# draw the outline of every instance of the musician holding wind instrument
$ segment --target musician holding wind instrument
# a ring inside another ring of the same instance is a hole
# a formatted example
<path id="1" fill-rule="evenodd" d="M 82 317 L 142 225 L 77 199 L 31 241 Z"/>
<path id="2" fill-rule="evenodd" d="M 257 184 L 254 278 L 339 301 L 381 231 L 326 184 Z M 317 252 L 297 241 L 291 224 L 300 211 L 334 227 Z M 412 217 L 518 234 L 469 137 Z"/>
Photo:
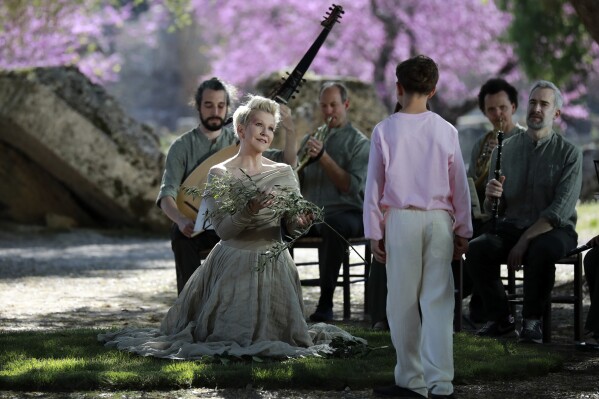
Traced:
<path id="1" fill-rule="evenodd" d="M 492 126 L 491 130 L 479 138 L 474 144 L 472 149 L 467 173 L 471 194 L 471 201 L 473 205 L 472 219 L 474 231 L 473 238 L 485 233 L 490 227 L 490 214 L 484 212 L 482 205 L 485 199 L 485 190 L 488 179 L 492 153 L 498 142 L 497 135 L 500 129 L 504 134 L 504 139 L 525 132 L 525 128 L 514 122 L 513 117 L 518 107 L 518 94 L 517 89 L 502 78 L 493 78 L 488 80 L 482 85 L 478 94 L 478 104 L 480 109 Z M 463 273 L 462 298 L 470 296 L 469 307 L 469 317 L 472 322 L 483 322 L 485 318 L 482 300 L 479 294 L 473 291 L 473 285 L 472 280 L 468 273 Z"/>
<path id="2" fill-rule="evenodd" d="M 527 129 L 525 133 L 515 135 L 502 142 L 501 176 L 497 179 L 492 176 L 486 185 L 484 207 L 490 212 L 493 201 L 498 201 L 498 215 L 497 228 L 494 233 L 486 233 L 472 240 L 466 255 L 465 269 L 473 278 L 475 290 L 482 296 L 487 322 L 476 334 L 483 336 L 499 336 L 513 332 L 515 325 L 500 276 L 500 265 L 505 262 L 509 268 L 517 270 L 524 266 L 522 327 L 519 333 L 519 341 L 541 343 L 543 338 L 541 317 L 550 298 L 555 279 L 555 262 L 563 257 L 577 243 L 575 206 L 580 194 L 582 178 L 582 153 L 578 147 L 553 130 L 553 121 L 560 116 L 563 102 L 561 91 L 552 82 L 540 81 L 533 85 L 529 95 L 527 113 Z M 496 167 L 496 150 L 493 151 L 489 170 L 494 171 Z"/>
<path id="3" fill-rule="evenodd" d="M 301 142 L 299 155 L 300 165 L 306 154 L 309 159 L 299 170 L 301 191 L 304 198 L 324 208 L 324 221 L 346 239 L 363 236 L 362 208 L 370 142 L 368 138 L 349 122 L 347 114 L 350 104 L 347 87 L 340 82 L 325 82 L 321 88 L 319 95 L 320 107 L 325 124 L 318 128 L 318 135 L 308 134 Z M 320 296 L 316 311 L 310 316 L 310 320 L 315 322 L 328 321 L 333 318 L 333 296 L 341 264 L 348 247 L 344 239 L 325 224 L 320 224 L 313 227 L 307 235 L 322 237 L 323 245 L 319 250 Z"/>
<path id="4" fill-rule="evenodd" d="M 513 116 L 516 112 L 518 107 L 518 91 L 506 81 L 500 78 L 494 78 L 488 80 L 482 85 L 478 95 L 478 104 L 481 111 L 492 125 L 492 129 L 476 141 L 472 149 L 467 175 L 472 178 L 480 204 L 484 203 L 486 184 L 488 180 L 491 154 L 497 143 L 497 133 L 502 122 L 501 129 L 504 133 L 505 139 L 525 131 L 524 127 L 513 121 Z M 474 238 L 486 231 L 485 223 L 490 219 L 486 213 L 478 219 L 473 218 Z"/>

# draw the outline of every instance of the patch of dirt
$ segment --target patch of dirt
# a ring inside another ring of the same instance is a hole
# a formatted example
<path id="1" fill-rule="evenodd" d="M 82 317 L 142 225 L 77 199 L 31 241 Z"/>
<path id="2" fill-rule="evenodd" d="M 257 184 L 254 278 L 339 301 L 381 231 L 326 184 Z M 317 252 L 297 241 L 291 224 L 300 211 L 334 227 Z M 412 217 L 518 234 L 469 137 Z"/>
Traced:
<path id="1" fill-rule="evenodd" d="M 57 231 L 28 226 L 1 224 L 0 232 L 0 330 L 8 331 L 37 329 L 44 330 L 86 327 L 102 328 L 135 326 L 158 326 L 162 317 L 176 298 L 175 270 L 168 236 L 146 235 L 136 232 L 85 230 Z M 470 382 L 466 385 L 456 385 L 456 396 L 460 398 L 510 398 L 514 397 L 541 398 L 599 398 L 599 356 L 574 350 L 572 310 L 567 304 L 553 307 L 553 342 L 547 347 L 564 355 L 567 360 L 563 370 L 540 378 L 514 381 Z M 249 387 L 245 389 L 197 389 L 163 392 L 86 392 L 64 393 L 32 392 L 0 392 L 0 398 L 148 398 L 152 399 L 181 398 L 306 398 L 310 399 L 333 398 L 374 398 L 370 390 L 320 391 L 263 390 Z M 363 284 L 352 285 L 352 319 L 342 323 L 369 326 L 370 321 L 363 311 Z M 306 313 L 313 312 L 318 296 L 318 287 L 303 287 Z M 557 275 L 557 289 L 571 289 L 571 279 L 566 271 Z M 342 290 L 338 288 L 335 300 L 335 320 L 342 321 Z M 315 256 L 314 250 L 296 249 L 296 258 L 300 260 Z M 317 269 L 301 269 L 302 278 L 317 278 Z"/>

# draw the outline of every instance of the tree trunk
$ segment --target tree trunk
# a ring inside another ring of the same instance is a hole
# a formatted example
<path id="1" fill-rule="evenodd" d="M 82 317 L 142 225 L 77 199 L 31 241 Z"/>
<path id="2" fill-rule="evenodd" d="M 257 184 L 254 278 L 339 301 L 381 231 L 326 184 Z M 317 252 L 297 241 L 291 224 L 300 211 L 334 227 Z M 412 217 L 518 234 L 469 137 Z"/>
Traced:
<path id="1" fill-rule="evenodd" d="M 595 42 L 599 43 L 599 24 L 596 23 L 599 18 L 599 2 L 596 0 L 572 0 L 570 1 L 587 30 Z"/>

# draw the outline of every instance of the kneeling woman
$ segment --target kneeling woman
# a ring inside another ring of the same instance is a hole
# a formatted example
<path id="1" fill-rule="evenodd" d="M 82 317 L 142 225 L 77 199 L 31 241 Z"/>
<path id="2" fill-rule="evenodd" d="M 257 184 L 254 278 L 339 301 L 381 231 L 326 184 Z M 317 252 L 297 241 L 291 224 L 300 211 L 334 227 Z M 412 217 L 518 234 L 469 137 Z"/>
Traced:
<path id="1" fill-rule="evenodd" d="M 343 330 L 331 325 L 317 324 L 309 329 L 304 318 L 302 294 L 298 272 L 288 251 L 282 243 L 280 228 L 282 219 L 290 233 L 305 231 L 314 221 L 313 206 L 301 198 L 297 178 L 289 165 L 273 162 L 261 155 L 272 143 L 280 116 L 279 105 L 270 99 L 252 95 L 249 100 L 234 112 L 234 126 L 240 141 L 239 151 L 236 156 L 211 168 L 204 196 L 208 206 L 211 223 L 221 240 L 189 280 L 162 322 L 160 329 L 130 328 L 113 333 L 99 334 L 98 339 L 108 346 L 148 356 L 182 359 L 196 359 L 202 356 L 227 353 L 234 356 L 253 355 L 277 357 L 292 357 L 331 352 L 330 341 L 337 336 L 350 340 L 354 338 Z"/>

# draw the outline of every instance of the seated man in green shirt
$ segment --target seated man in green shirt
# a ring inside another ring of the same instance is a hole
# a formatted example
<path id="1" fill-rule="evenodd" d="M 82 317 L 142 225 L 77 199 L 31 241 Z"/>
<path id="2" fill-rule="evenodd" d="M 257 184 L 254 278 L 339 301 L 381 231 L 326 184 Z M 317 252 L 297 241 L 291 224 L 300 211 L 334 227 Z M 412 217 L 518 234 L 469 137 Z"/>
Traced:
<path id="1" fill-rule="evenodd" d="M 519 336 L 519 341 L 541 343 L 543 338 L 541 318 L 555 282 L 555 262 L 566 255 L 577 243 L 575 206 L 580 194 L 582 179 L 582 154 L 580 149 L 552 129 L 554 120 L 560 115 L 563 102 L 560 90 L 552 82 L 540 81 L 535 84 L 530 92 L 527 111 L 527 129 L 525 133 L 514 135 L 503 142 L 501 166 L 503 175 L 497 180 L 491 177 L 486 186 L 484 206 L 490 210 L 495 199 L 498 216 L 495 232 L 483 234 L 471 241 L 466 256 L 465 267 L 473 278 L 475 290 L 482 296 L 487 322 L 477 334 L 483 336 L 498 336 L 515 331 L 515 323 L 500 276 L 500 263 L 507 263 L 508 267 L 517 270 L 524 266 L 522 326 Z M 494 176 L 497 148 L 490 159 L 489 176 Z"/>
<path id="2" fill-rule="evenodd" d="M 328 122 L 328 127 L 321 127 L 326 133 L 324 138 L 319 139 L 310 135 L 303 139 L 300 148 L 305 149 L 311 162 L 299 172 L 301 190 L 304 198 L 324 208 L 324 219 L 334 230 L 323 224 L 314 226 L 308 235 L 322 236 L 323 244 L 319 252 L 320 296 L 316 311 L 310 316 L 310 320 L 316 322 L 332 320 L 333 316 L 333 296 L 344 255 L 349 248 L 344 239 L 363 236 L 362 210 L 370 142 L 366 136 L 348 122 L 347 113 L 349 106 L 348 90 L 343 84 L 336 82 L 327 82 L 321 88 L 319 98 L 323 119 Z"/>

